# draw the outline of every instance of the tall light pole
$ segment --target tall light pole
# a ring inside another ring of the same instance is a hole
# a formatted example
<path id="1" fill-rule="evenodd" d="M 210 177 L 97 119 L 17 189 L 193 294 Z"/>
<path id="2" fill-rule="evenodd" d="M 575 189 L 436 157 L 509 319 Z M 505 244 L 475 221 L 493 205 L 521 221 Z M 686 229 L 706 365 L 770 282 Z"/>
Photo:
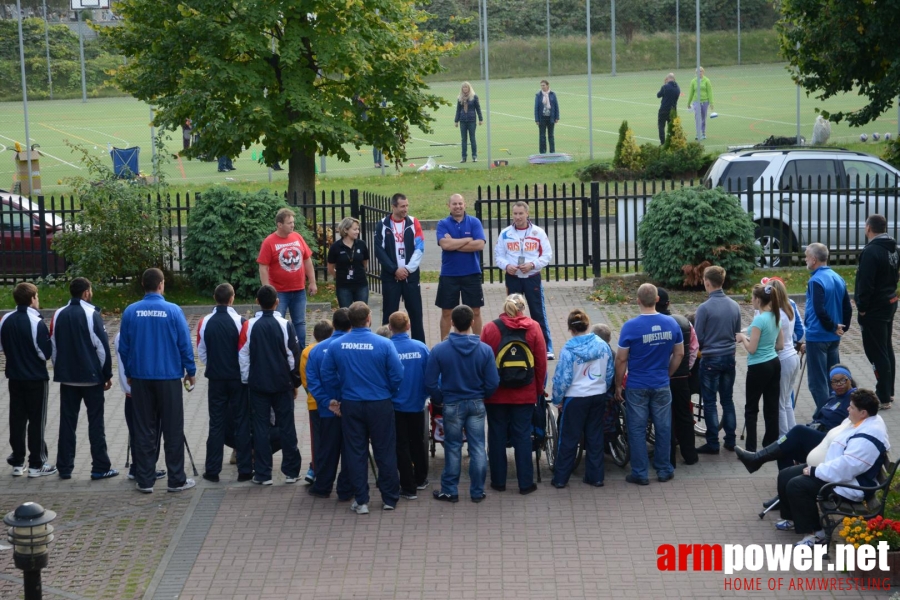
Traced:
<path id="1" fill-rule="evenodd" d="M 593 152 L 592 91 L 592 68 L 591 45 L 591 17 L 590 10 L 591 0 L 586 0 L 586 14 L 587 56 L 588 94 L 588 121 L 589 143 L 589 156 L 592 161 L 594 157 Z"/>
<path id="2" fill-rule="evenodd" d="M 485 88 L 485 103 L 486 111 L 485 118 L 486 122 L 487 160 L 487 168 L 490 169 L 491 165 L 491 121 L 489 81 L 488 37 L 487 14 L 487 0 L 483 0 L 483 17 L 482 22 L 484 39 L 484 66 Z"/>
<path id="3" fill-rule="evenodd" d="M 702 123 L 702 112 L 701 91 L 701 77 L 700 73 L 701 65 L 701 49 L 700 26 L 700 0 L 696 0 L 695 17 L 696 21 L 695 25 L 696 39 L 696 93 L 695 123 Z M 701 130 L 699 126 L 695 136 L 699 139 L 701 135 Z"/>
<path id="4" fill-rule="evenodd" d="M 676 0 L 675 9 L 676 13 L 675 17 L 676 31 L 676 68 L 680 70 L 680 11 L 679 0 Z"/>
<path id="5" fill-rule="evenodd" d="M 81 69 L 82 97 L 83 104 L 87 102 L 86 89 L 86 73 L 85 69 L 84 46 L 83 25 L 82 10 L 75 10 L 78 19 L 79 41 L 79 46 Z"/>
<path id="6" fill-rule="evenodd" d="M 741 63 L 741 19 L 740 4 L 740 0 L 737 0 L 737 64 L 740 65 Z"/>
<path id="7" fill-rule="evenodd" d="M 611 75 L 616 77 L 616 23 L 615 0 L 611 0 Z"/>
<path id="8" fill-rule="evenodd" d="M 45 25 L 44 31 L 45 37 L 45 42 L 47 66 L 49 97 L 52 101 L 53 97 L 52 76 L 50 59 L 49 36 L 49 26 L 46 0 L 43 0 L 43 14 Z"/>
<path id="9" fill-rule="evenodd" d="M 546 5 L 546 16 L 547 38 L 547 51 L 548 61 L 547 66 L 548 78 L 551 74 L 551 52 L 550 37 L 551 33 L 550 16 L 550 0 L 547 0 Z"/>
<path id="10" fill-rule="evenodd" d="M 21 80 L 25 125 L 25 147 L 24 149 L 27 162 L 29 196 L 31 196 L 34 183 L 32 169 L 31 141 L 29 127 L 27 87 L 25 67 L 24 40 L 22 24 L 22 12 L 20 0 L 16 0 L 17 13 L 18 17 L 18 30 Z"/>

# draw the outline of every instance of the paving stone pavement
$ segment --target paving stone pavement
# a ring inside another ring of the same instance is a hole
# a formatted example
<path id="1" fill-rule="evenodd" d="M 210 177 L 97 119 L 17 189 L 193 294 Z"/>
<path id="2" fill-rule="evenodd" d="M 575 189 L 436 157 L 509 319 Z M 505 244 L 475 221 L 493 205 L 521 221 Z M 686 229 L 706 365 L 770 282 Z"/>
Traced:
<path id="1" fill-rule="evenodd" d="M 124 476 L 99 482 L 91 482 L 86 417 L 80 418 L 78 454 L 72 480 L 0 477 L 0 509 L 4 514 L 28 499 L 59 512 L 49 567 L 43 572 L 46 598 L 181 598 L 185 599 L 254 598 L 653 598 L 715 598 L 760 595 L 785 598 L 888 597 L 888 592 L 859 591 L 809 592 L 786 590 L 790 577 L 810 574 L 758 572 L 764 589 L 770 577 L 785 579 L 781 592 L 725 590 L 723 573 L 700 572 L 670 573 L 656 570 L 657 546 L 668 543 L 790 543 L 798 536 L 775 531 L 773 516 L 758 520 L 759 501 L 774 495 L 774 466 L 749 476 L 730 453 L 703 457 L 697 466 L 678 465 L 674 481 L 640 488 L 624 482 L 625 472 L 607 460 L 605 488 L 597 489 L 580 484 L 581 466 L 567 489 L 552 489 L 546 464 L 542 464 L 543 484 L 530 496 L 490 491 L 485 503 L 444 504 L 429 499 L 430 489 L 414 501 L 402 500 L 396 511 L 383 513 L 379 500 L 372 500 L 372 514 L 358 517 L 345 503 L 309 498 L 302 484 L 286 485 L 275 463 L 275 486 L 264 488 L 237 483 L 236 467 L 225 464 L 219 485 L 197 478 L 197 489 L 169 495 L 160 484 L 153 495 L 138 495 Z M 591 287 L 583 282 L 551 282 L 545 287 L 556 353 L 564 346 L 566 313 L 573 307 L 585 307 L 593 322 L 609 322 L 615 334 L 625 320 L 638 313 L 636 305 L 599 305 L 587 299 Z M 203 472 L 207 421 L 206 380 L 200 376 L 195 392 L 185 395 L 185 429 L 199 472 Z M 123 470 L 127 439 L 123 413 L 124 397 L 116 381 L 106 397 L 106 439 L 114 466 Z M 862 352 L 858 329 L 853 326 L 842 342 L 842 358 L 862 386 L 873 387 L 874 378 Z M 11 551 L 0 551 L 0 599 L 21 597 L 21 573 L 13 567 Z M 428 345 L 438 342 L 440 311 L 432 305 L 437 284 L 423 284 Z M 52 384 L 46 432 L 51 458 L 55 458 L 59 416 L 59 387 Z M 502 285 L 485 285 L 484 320 L 497 318 L 505 293 Z M 302 456 L 309 460 L 309 434 L 305 403 L 300 401 L 295 414 Z M 746 367 L 744 352 L 739 350 L 735 397 L 740 428 Z M 812 401 L 804 383 L 798 403 L 798 423 L 811 416 Z M 430 480 L 438 482 L 444 459 L 440 447 L 430 465 Z M 883 413 L 891 431 L 900 431 L 900 409 Z M 374 321 L 381 317 L 380 296 L 372 294 Z M 8 411 L 8 390 L 0 388 L 0 405 Z M 106 321 L 112 338 L 119 325 L 117 317 Z M 0 437 L 8 438 L 8 420 L 1 420 Z M 328 316 L 327 312 L 311 312 L 308 322 Z M 674 312 L 690 312 L 696 306 L 678 305 Z M 745 324 L 750 322 L 750 306 L 743 306 Z M 461 486 L 464 493 L 468 482 L 464 465 Z M 510 453 L 510 479 L 514 481 L 515 466 Z M 188 317 L 193 331 L 200 316 Z"/>

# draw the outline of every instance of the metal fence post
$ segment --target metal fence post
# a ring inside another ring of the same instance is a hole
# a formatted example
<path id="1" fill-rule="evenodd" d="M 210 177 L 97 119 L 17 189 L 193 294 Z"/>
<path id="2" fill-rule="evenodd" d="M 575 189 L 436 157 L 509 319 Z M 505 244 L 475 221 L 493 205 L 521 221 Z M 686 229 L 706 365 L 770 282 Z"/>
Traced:
<path id="1" fill-rule="evenodd" d="M 46 214 L 44 196 L 39 194 L 38 199 L 38 214 L 40 226 L 41 254 L 41 270 L 42 278 L 46 278 L 49 274 L 49 265 L 47 233 L 46 222 Z M 25 152 L 29 152 L 28 147 Z M 30 161 L 30 152 L 29 159 Z"/>
<path id="2" fill-rule="evenodd" d="M 359 202 L 359 189 L 350 189 L 350 202 L 351 216 L 356 219 L 361 220 L 361 216 Z"/>
<path id="3" fill-rule="evenodd" d="M 594 277 L 600 277 L 600 211 L 600 182 L 594 180 L 591 184 L 591 189 L 589 207 L 591 218 L 591 259 L 592 273 Z"/>

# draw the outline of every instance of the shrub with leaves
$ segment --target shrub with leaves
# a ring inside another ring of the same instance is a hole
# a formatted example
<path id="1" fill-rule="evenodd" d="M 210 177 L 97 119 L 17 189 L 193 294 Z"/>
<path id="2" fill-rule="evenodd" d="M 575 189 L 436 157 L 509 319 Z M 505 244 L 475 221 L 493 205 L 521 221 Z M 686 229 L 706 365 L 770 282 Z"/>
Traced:
<path id="1" fill-rule="evenodd" d="M 199 293 L 212 294 L 217 285 L 224 282 L 231 283 L 238 297 L 247 298 L 254 297 L 259 286 L 258 265 L 256 261 L 262 241 L 275 230 L 275 215 L 280 208 L 287 206 L 285 198 L 263 190 L 252 194 L 219 187 L 203 192 L 196 206 L 191 208 L 188 221 L 188 232 L 184 245 L 184 269 L 190 276 Z M 298 212 L 294 230 L 303 237 L 315 255 L 318 249 L 314 235 L 307 229 L 302 213 Z"/>
<path id="2" fill-rule="evenodd" d="M 718 188 L 694 187 L 659 193 L 649 204 L 638 231 L 639 244 L 643 257 L 644 268 L 654 280 L 668 287 L 694 287 L 701 281 L 702 269 L 709 265 L 721 265 L 728 273 L 727 285 L 748 276 L 755 268 L 755 260 L 761 251 L 754 241 L 755 227 L 750 214 L 742 209 L 738 199 Z"/>
<path id="3" fill-rule="evenodd" d="M 666 150 L 679 150 L 684 149 L 687 145 L 687 140 L 682 126 L 680 117 L 678 117 L 676 109 L 673 108 L 670 112 L 669 118 L 667 124 L 666 142 L 662 147 Z"/>
<path id="4" fill-rule="evenodd" d="M 167 265 L 172 252 L 171 237 L 161 235 L 161 228 L 168 226 L 168 213 L 158 210 L 167 208 L 167 199 L 151 199 L 151 192 L 161 193 L 161 185 L 150 187 L 138 185 L 131 181 L 117 178 L 110 168 L 82 147 L 71 146 L 74 152 L 81 154 L 88 176 L 71 178 L 66 182 L 72 187 L 73 197 L 82 207 L 66 225 L 64 231 L 54 236 L 53 249 L 67 260 L 69 276 L 84 276 L 97 285 L 117 279 L 137 277 L 147 268 Z"/>
<path id="5" fill-rule="evenodd" d="M 663 149 L 651 160 L 646 161 L 644 169 L 644 177 L 648 179 L 661 179 L 677 177 L 693 177 L 706 165 L 705 148 L 698 142 L 692 142 L 679 149 L 672 148 L 668 150 Z"/>
<path id="6" fill-rule="evenodd" d="M 886 140 L 884 150 L 881 156 L 882 160 L 895 167 L 896 168 L 900 168 L 900 139 L 894 139 Z"/>
<path id="7" fill-rule="evenodd" d="M 575 171 L 575 177 L 584 182 L 599 181 L 631 181 L 641 179 L 642 177 L 641 173 L 627 169 L 613 167 L 609 162 L 598 162 L 581 167 Z"/>
<path id="8" fill-rule="evenodd" d="M 637 170 L 641 169 L 640 149 L 637 143 L 633 132 L 629 127 L 627 121 L 623 121 L 619 131 L 619 138 L 615 150 L 613 162 L 614 167 L 632 170 Z"/>

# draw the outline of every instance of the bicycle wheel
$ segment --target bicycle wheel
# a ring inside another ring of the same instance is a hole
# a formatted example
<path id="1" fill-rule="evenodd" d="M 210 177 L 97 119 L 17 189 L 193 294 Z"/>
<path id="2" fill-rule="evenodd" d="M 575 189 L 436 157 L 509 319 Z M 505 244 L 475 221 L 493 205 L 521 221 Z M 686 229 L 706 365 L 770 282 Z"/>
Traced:
<path id="1" fill-rule="evenodd" d="M 614 463 L 620 467 L 625 467 L 630 460 L 630 449 L 627 434 L 624 411 L 619 409 L 616 427 L 617 429 L 615 437 L 609 443 L 609 449 Z"/>
<path id="2" fill-rule="evenodd" d="M 691 400 L 693 412 L 695 418 L 694 429 L 695 436 L 700 437 L 705 437 L 707 429 L 703 412 L 703 405 L 702 400 L 698 397 L 696 401 L 692 395 Z M 721 415 L 719 415 L 719 431 L 722 431 L 724 424 Z"/>
<path id="3" fill-rule="evenodd" d="M 548 466 L 552 472 L 555 464 L 558 446 L 558 432 L 556 415 L 549 402 L 546 408 L 546 414 L 547 428 L 544 447 Z"/>

